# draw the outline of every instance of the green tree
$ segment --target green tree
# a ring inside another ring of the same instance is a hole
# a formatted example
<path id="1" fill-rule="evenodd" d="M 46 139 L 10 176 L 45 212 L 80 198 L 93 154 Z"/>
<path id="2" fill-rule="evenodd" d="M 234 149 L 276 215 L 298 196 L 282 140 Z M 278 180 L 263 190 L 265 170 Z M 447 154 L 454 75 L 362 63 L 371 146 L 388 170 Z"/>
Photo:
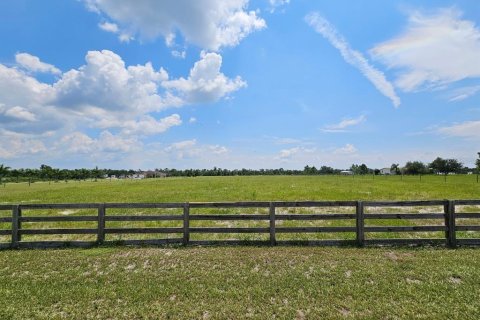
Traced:
<path id="1" fill-rule="evenodd" d="M 392 174 L 393 174 L 397 175 L 401 173 L 400 170 L 399 164 L 395 164 L 395 163 L 391 165 L 390 169 Z"/>
<path id="2" fill-rule="evenodd" d="M 419 161 L 410 161 L 406 163 L 405 168 L 405 173 L 408 174 L 416 175 L 419 174 L 425 174 L 427 170 L 425 164 Z"/>
<path id="3" fill-rule="evenodd" d="M 431 162 L 429 166 L 434 172 L 438 174 L 439 173 L 447 174 L 447 167 L 446 160 L 439 157 L 438 157 L 433 161 Z"/>
<path id="4" fill-rule="evenodd" d="M 478 157 L 479 157 L 476 161 L 476 167 L 477 173 L 480 173 L 480 152 L 478 152 Z"/>
<path id="5" fill-rule="evenodd" d="M 6 166 L 5 167 L 2 163 L 0 166 L 0 185 L 2 182 L 2 178 L 6 176 L 9 172 L 10 167 Z"/>

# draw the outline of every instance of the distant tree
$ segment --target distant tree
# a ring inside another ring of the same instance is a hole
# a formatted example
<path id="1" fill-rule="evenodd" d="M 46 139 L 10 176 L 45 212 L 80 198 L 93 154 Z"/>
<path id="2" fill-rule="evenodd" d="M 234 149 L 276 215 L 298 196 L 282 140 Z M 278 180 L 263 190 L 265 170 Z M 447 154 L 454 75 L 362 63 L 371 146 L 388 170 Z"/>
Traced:
<path id="1" fill-rule="evenodd" d="M 456 159 L 443 159 L 439 157 L 438 157 L 430 164 L 430 168 L 431 168 L 437 173 L 441 173 L 445 175 L 449 174 L 450 173 L 456 173 L 460 172 L 463 168 L 463 164 L 459 161 Z"/>
<path id="2" fill-rule="evenodd" d="M 101 178 L 102 174 L 103 174 L 102 170 L 99 169 L 97 165 L 93 170 L 92 168 L 91 174 L 94 179 L 95 183 L 97 180 L 97 179 Z"/>
<path id="3" fill-rule="evenodd" d="M 2 163 L 0 166 L 0 185 L 2 182 L 2 178 L 6 176 L 9 172 L 10 167 L 6 166 L 5 167 Z"/>
<path id="4" fill-rule="evenodd" d="M 369 172 L 369 168 L 365 165 L 367 164 L 361 164 L 359 167 L 359 173 L 363 175 L 368 173 Z"/>
<path id="5" fill-rule="evenodd" d="M 10 171 L 10 176 L 14 178 L 17 183 L 19 182 L 19 178 L 22 174 L 21 170 L 15 169 L 14 169 Z"/>
<path id="6" fill-rule="evenodd" d="M 397 175 L 401 173 L 400 170 L 399 164 L 395 164 L 395 163 L 391 165 L 390 169 L 392 174 L 393 174 Z"/>
<path id="7" fill-rule="evenodd" d="M 40 178 L 45 180 L 49 180 L 52 178 L 53 174 L 53 168 L 47 165 L 43 164 L 40 167 Z"/>
<path id="8" fill-rule="evenodd" d="M 327 166 L 321 166 L 320 170 L 319 168 L 319 173 L 322 174 L 333 174 L 335 173 L 335 169 L 331 167 Z"/>
<path id="9" fill-rule="evenodd" d="M 318 171 L 315 166 L 309 167 L 311 166 L 306 165 L 304 168 L 304 174 L 309 175 L 314 175 L 318 173 Z"/>
<path id="10" fill-rule="evenodd" d="M 431 162 L 429 166 L 434 172 L 438 174 L 439 173 L 447 174 L 446 167 L 446 160 L 439 157 L 436 158 L 436 159 Z"/>
<path id="11" fill-rule="evenodd" d="M 479 157 L 476 161 L 476 167 L 477 173 L 480 173 L 480 152 L 478 152 L 478 157 Z"/>
<path id="12" fill-rule="evenodd" d="M 424 163 L 423 163 L 419 161 L 410 161 L 406 163 L 405 168 L 405 173 L 408 174 L 415 175 L 420 174 L 424 174 L 427 172 L 427 168 Z"/>
<path id="13" fill-rule="evenodd" d="M 446 161 L 446 165 L 447 173 L 452 173 L 450 172 L 456 173 L 460 173 L 464 167 L 462 163 L 456 159 L 447 159 Z"/>

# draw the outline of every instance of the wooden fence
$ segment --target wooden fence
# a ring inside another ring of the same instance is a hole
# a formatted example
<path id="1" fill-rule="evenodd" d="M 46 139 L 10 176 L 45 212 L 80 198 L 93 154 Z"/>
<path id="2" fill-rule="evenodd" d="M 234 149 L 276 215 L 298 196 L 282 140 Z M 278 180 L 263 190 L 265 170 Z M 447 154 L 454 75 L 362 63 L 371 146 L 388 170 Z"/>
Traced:
<path id="1" fill-rule="evenodd" d="M 186 245 L 235 244 L 275 245 L 290 244 L 321 245 L 377 245 L 442 244 L 453 248 L 459 245 L 480 245 L 480 238 L 457 238 L 457 231 L 480 231 L 480 223 L 457 225 L 457 221 L 472 221 L 480 218 L 480 212 L 456 213 L 457 206 L 470 206 L 475 209 L 480 205 L 480 200 L 434 200 L 432 201 L 294 201 L 251 202 L 167 203 L 101 203 L 0 205 L 0 212 L 11 211 L 11 216 L 0 216 L 0 223 L 11 224 L 11 229 L 0 229 L 0 236 L 7 237 L 11 236 L 11 241 L 0 243 L 0 248 L 42 248 L 67 246 L 86 247 L 111 243 L 117 243 L 127 245 L 157 245 L 175 243 Z M 276 235 L 282 233 L 298 234 L 309 233 L 355 233 L 355 239 L 321 240 L 278 240 Z M 216 233 L 244 233 L 267 234 L 266 240 L 190 240 L 191 234 L 213 234 Z M 264 221 L 267 227 L 191 227 L 189 222 L 202 220 L 219 221 Z M 96 241 L 22 241 L 22 235 L 94 235 Z M 381 233 L 385 235 L 406 232 L 445 232 L 445 238 L 399 238 L 393 239 L 387 236 L 383 238 L 367 239 L 365 235 L 371 233 Z M 178 209 L 180 214 L 130 215 L 107 215 L 109 209 Z M 368 226 L 369 221 L 387 221 L 383 219 L 395 220 L 400 219 L 412 220 L 419 219 L 430 221 L 442 221 L 436 225 L 396 226 Z M 131 222 L 162 221 L 177 221 L 181 227 L 107 227 L 107 223 L 112 221 L 127 223 Z M 353 226 L 283 226 L 282 220 L 314 221 L 337 220 L 350 220 Z M 133 239 L 117 241 L 106 241 L 106 234 L 145 234 L 177 234 L 176 238 L 160 239 Z M 96 228 L 23 228 L 22 223 L 28 223 L 34 226 L 53 222 L 94 222 Z M 28 215 L 24 213 L 41 210 L 70 210 L 72 209 L 86 209 L 95 210 L 95 215 L 75 215 L 65 216 Z M 279 213 L 279 208 L 332 208 L 348 208 L 347 213 L 311 213 L 291 214 Z M 263 214 L 252 213 L 244 214 L 194 214 L 191 209 L 230 210 L 238 208 L 252 208 L 265 211 Z M 441 207 L 443 212 L 430 213 L 418 213 L 392 212 L 400 207 Z M 375 208 L 374 213 L 367 212 L 370 208 Z"/>

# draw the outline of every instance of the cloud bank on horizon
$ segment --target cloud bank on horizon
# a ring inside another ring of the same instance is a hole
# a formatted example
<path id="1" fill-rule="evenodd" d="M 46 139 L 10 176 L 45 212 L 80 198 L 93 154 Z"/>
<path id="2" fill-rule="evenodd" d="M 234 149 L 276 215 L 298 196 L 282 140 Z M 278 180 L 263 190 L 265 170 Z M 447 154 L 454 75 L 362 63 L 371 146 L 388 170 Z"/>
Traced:
<path id="1" fill-rule="evenodd" d="M 197 1 L 109 0 L 86 0 L 66 4 L 70 11 L 51 15 L 54 22 L 72 13 L 89 28 L 88 37 L 75 32 L 76 23 L 63 20 L 63 30 L 53 30 L 60 39 L 66 34 L 79 45 L 74 49 L 52 37 L 46 37 L 49 26 L 11 1 L 2 2 L 0 10 L 16 12 L 19 18 L 11 22 L 28 36 L 13 35 L 5 25 L 0 28 L 0 34 L 10 39 L 0 55 L 0 162 L 12 167 L 35 166 L 45 163 L 62 167 L 122 167 L 129 168 L 180 167 L 217 167 L 240 168 L 302 167 L 307 164 L 347 167 L 352 163 L 364 162 L 379 167 L 407 160 L 431 161 L 435 156 L 456 157 L 470 165 L 480 148 L 480 30 L 477 17 L 468 14 L 469 4 L 438 8 L 431 1 L 429 10 L 413 9 L 403 13 L 389 3 L 368 12 L 371 34 L 358 30 L 359 18 L 344 12 L 344 16 L 330 13 L 329 8 L 317 3 L 302 4 L 288 1 L 208 0 Z M 394 18 L 379 26 L 373 17 L 386 9 Z M 47 2 L 36 9 L 50 11 Z M 289 141 L 286 149 L 279 141 Z M 386 108 L 385 100 L 395 107 Z M 21 24 L 27 17 L 31 23 Z"/>

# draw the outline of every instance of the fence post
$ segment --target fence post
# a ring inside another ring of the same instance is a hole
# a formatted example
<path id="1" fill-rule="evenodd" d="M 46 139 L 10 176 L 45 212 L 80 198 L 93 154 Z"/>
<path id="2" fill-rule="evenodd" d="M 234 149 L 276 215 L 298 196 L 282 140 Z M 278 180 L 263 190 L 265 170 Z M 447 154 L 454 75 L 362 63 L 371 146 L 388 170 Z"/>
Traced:
<path id="1" fill-rule="evenodd" d="M 188 245 L 188 244 L 190 240 L 189 219 L 190 213 L 190 207 L 188 202 L 187 201 L 184 205 L 183 210 L 183 245 Z"/>
<path id="2" fill-rule="evenodd" d="M 21 209 L 20 205 L 14 205 L 12 209 L 12 242 L 11 240 L 13 249 L 14 248 L 18 247 L 19 243 L 21 240 L 21 235 L 20 231 L 21 227 L 21 220 L 20 222 L 21 214 Z"/>
<path id="3" fill-rule="evenodd" d="M 270 244 L 271 246 L 275 246 L 276 244 L 275 221 L 275 207 L 273 203 L 271 202 L 270 201 L 269 212 L 269 218 L 270 224 L 269 228 L 270 234 Z"/>
<path id="4" fill-rule="evenodd" d="M 446 203 L 444 204 L 445 224 L 446 230 L 445 234 L 446 240 L 446 245 L 451 248 L 455 248 L 456 246 L 456 232 L 455 227 L 456 229 L 455 216 L 455 201 L 453 200 L 446 200 Z"/>
<path id="5" fill-rule="evenodd" d="M 356 208 L 356 244 L 359 246 L 364 246 L 364 242 L 365 238 L 364 233 L 364 205 L 362 201 L 357 201 Z"/>
<path id="6" fill-rule="evenodd" d="M 97 243 L 102 245 L 105 239 L 105 211 L 106 211 L 105 207 L 105 203 L 100 203 L 98 209 L 98 224 L 97 239 Z"/>

